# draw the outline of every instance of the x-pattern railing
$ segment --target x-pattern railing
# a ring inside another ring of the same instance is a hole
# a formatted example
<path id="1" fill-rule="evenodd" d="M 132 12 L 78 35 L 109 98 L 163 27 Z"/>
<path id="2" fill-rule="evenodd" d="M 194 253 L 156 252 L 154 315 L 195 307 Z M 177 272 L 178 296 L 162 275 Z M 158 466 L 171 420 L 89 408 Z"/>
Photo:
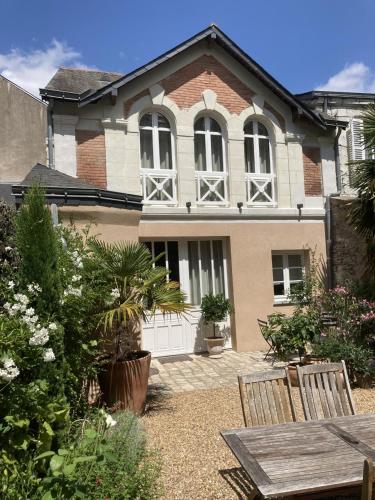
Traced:
<path id="1" fill-rule="evenodd" d="M 142 169 L 141 174 L 143 193 L 143 203 L 150 204 L 176 204 L 177 201 L 176 196 L 176 172 L 171 170 Z"/>
<path id="2" fill-rule="evenodd" d="M 227 204 L 227 189 L 226 180 L 227 176 L 226 172 L 217 172 L 213 173 L 209 172 L 196 172 L 196 178 L 197 200 L 198 204 Z"/>
<path id="3" fill-rule="evenodd" d="M 246 180 L 247 202 L 250 205 L 275 205 L 276 203 L 274 185 L 274 174 L 268 174 L 246 173 Z"/>

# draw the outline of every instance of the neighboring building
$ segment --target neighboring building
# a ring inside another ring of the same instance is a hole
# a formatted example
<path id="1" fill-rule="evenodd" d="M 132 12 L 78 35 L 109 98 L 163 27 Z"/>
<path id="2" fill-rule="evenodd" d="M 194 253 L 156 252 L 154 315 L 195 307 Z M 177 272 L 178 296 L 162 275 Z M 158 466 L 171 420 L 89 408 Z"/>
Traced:
<path id="1" fill-rule="evenodd" d="M 47 105 L 40 100 L 4 77 L 0 75 L 0 196 L 10 200 L 11 185 L 22 180 L 34 163 L 47 163 L 47 149 L 46 145 L 47 131 Z"/>
<path id="2" fill-rule="evenodd" d="M 287 294 L 302 278 L 309 265 L 311 249 L 325 258 L 325 196 L 337 192 L 335 156 L 335 137 L 343 123 L 312 110 L 282 86 L 214 25 L 144 66 L 121 77 L 110 73 L 60 69 L 40 94 L 48 102 L 53 124 L 54 169 L 102 189 L 143 196 L 143 211 L 135 216 L 127 212 L 119 216 L 110 206 L 105 209 L 64 206 L 60 211 L 63 220 L 74 220 L 77 225 L 84 225 L 90 218 L 98 223 L 98 232 L 107 240 L 139 240 L 145 242 L 154 254 L 166 252 L 162 262 L 171 270 L 171 278 L 179 280 L 193 308 L 187 317 L 158 317 L 143 328 L 143 346 L 157 355 L 169 355 L 204 350 L 204 329 L 199 308 L 202 296 L 209 292 L 226 294 L 233 301 L 235 312 L 225 328 L 228 333 L 228 344 L 241 351 L 260 349 L 265 346 L 257 327 L 257 317 L 264 318 L 273 311 L 285 312 L 289 310 Z"/>
<path id="3" fill-rule="evenodd" d="M 336 149 L 337 161 L 336 160 L 339 196 L 332 197 L 328 213 L 330 220 L 326 227 L 331 233 L 327 239 L 331 240 L 331 256 L 332 284 L 342 284 L 348 280 L 358 279 L 362 276 L 366 259 L 364 242 L 358 236 L 348 221 L 348 208 L 355 198 L 355 192 L 352 187 L 352 170 L 348 163 L 353 160 L 364 160 L 369 154 L 364 146 L 363 127 L 362 115 L 368 105 L 375 102 L 375 94 L 353 93 L 347 92 L 312 91 L 296 96 L 314 110 L 321 113 L 327 121 L 332 120 L 344 122 L 346 128 L 338 137 Z"/>

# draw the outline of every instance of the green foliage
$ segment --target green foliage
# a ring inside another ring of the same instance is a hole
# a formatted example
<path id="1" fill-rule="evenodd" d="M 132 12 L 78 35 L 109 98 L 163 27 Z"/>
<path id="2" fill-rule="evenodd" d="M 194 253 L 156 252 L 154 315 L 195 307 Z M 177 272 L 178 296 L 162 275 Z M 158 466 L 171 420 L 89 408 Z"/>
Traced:
<path id="1" fill-rule="evenodd" d="M 38 310 L 52 312 L 57 310 L 58 306 L 60 287 L 59 277 L 57 269 L 58 265 L 57 244 L 56 235 L 53 226 L 50 212 L 46 204 L 43 190 L 35 184 L 29 190 L 21 207 L 16 215 L 16 238 L 17 246 L 20 256 L 20 280 L 22 284 L 35 283 L 40 284 L 41 292 L 36 305 Z"/>
<path id="2" fill-rule="evenodd" d="M 367 264 L 365 273 L 365 277 L 375 280 L 375 160 L 370 153 L 368 158 L 364 160 L 351 162 L 350 165 L 353 170 L 353 186 L 357 191 L 357 199 L 351 203 L 349 219 L 357 233 L 365 240 L 367 247 Z M 368 107 L 363 116 L 365 147 L 371 153 L 375 147 L 375 104 L 371 103 Z"/>
<path id="3" fill-rule="evenodd" d="M 230 301 L 222 294 L 215 295 L 211 294 L 207 294 L 202 298 L 201 307 L 202 313 L 202 317 L 205 323 L 213 323 L 214 336 L 216 336 L 216 331 L 215 324 L 223 321 L 227 318 L 228 314 L 233 313 L 233 307 Z"/>
<path id="4" fill-rule="evenodd" d="M 14 273 L 17 268 L 19 258 L 17 250 L 14 244 L 14 210 L 4 202 L 0 200 L 0 275 L 3 279 L 8 278 Z M 0 281 L 0 295 L 1 293 L 1 283 Z"/>
<path id="5" fill-rule="evenodd" d="M 142 320 L 147 321 L 159 310 L 164 314 L 176 313 L 180 314 L 188 309 L 183 292 L 177 282 L 167 280 L 168 272 L 164 267 L 155 266 L 155 262 L 146 246 L 140 243 L 128 243 L 124 242 L 108 244 L 93 238 L 89 243 L 91 254 L 90 270 L 95 270 L 97 283 L 103 290 L 102 299 L 98 304 L 99 325 L 103 327 L 105 331 L 111 331 L 116 335 L 117 343 L 116 354 L 118 358 L 135 348 L 137 338 L 139 334 Z"/>

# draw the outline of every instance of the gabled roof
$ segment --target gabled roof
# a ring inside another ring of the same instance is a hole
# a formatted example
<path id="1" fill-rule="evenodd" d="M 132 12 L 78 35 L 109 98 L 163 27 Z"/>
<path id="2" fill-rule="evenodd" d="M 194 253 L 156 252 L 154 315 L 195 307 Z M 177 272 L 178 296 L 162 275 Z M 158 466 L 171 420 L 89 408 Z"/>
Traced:
<path id="1" fill-rule="evenodd" d="M 71 94 L 77 98 L 83 94 L 93 92 L 124 76 L 122 73 L 100 71 L 98 70 L 90 70 L 75 68 L 60 67 L 48 83 L 44 89 L 39 89 L 42 96 L 54 94 L 52 92 L 62 92 L 65 94 Z"/>
<path id="2" fill-rule="evenodd" d="M 21 202 L 25 193 L 32 185 L 36 183 L 43 187 L 46 194 L 46 198 L 49 203 L 55 203 L 59 205 L 95 205 L 131 209 L 142 210 L 142 196 L 119 192 L 104 190 L 58 171 L 41 164 L 36 164 L 21 183 L 12 186 L 12 193 L 17 203 Z"/>
<path id="3" fill-rule="evenodd" d="M 375 93 L 348 92 L 330 91 L 325 91 L 314 90 L 303 93 L 297 94 L 296 93 L 296 97 L 303 100 L 308 99 L 320 97 L 337 98 L 349 99 L 370 100 L 375 100 Z"/>
<path id="4" fill-rule="evenodd" d="M 266 86 L 270 89 L 299 115 L 304 116 L 322 128 L 326 128 L 324 120 L 285 88 L 239 47 L 214 24 L 212 24 L 204 30 L 160 56 L 128 74 L 124 75 L 94 91 L 88 91 L 82 95 L 73 95 L 71 100 L 77 100 L 79 108 L 96 101 L 109 94 L 116 94 L 118 89 L 167 61 L 177 56 L 182 52 L 206 39 L 218 44 L 223 48 L 242 64 L 247 70 L 253 74 Z M 41 95 L 58 98 L 58 95 L 51 95 L 51 90 L 42 89 Z M 68 98 L 70 97 L 65 95 L 60 98 Z"/>

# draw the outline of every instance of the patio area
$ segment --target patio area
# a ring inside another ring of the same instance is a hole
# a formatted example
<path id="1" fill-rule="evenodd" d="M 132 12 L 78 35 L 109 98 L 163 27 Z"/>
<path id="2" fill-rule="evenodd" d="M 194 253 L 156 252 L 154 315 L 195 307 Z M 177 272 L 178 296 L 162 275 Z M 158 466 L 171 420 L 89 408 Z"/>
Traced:
<path id="1" fill-rule="evenodd" d="M 274 368 L 284 366 L 284 363 L 276 362 L 272 367 L 270 358 L 264 360 L 265 352 L 261 351 L 256 352 L 242 353 L 236 352 L 232 350 L 228 350 L 223 353 L 222 358 L 216 359 L 209 358 L 207 354 L 193 354 L 160 358 L 156 358 L 152 360 L 151 365 L 150 377 L 149 381 L 151 388 L 161 386 L 167 391 L 174 393 L 197 390 L 208 389 L 213 389 L 237 385 L 237 375 L 242 373 L 252 373 L 270 370 Z"/>

